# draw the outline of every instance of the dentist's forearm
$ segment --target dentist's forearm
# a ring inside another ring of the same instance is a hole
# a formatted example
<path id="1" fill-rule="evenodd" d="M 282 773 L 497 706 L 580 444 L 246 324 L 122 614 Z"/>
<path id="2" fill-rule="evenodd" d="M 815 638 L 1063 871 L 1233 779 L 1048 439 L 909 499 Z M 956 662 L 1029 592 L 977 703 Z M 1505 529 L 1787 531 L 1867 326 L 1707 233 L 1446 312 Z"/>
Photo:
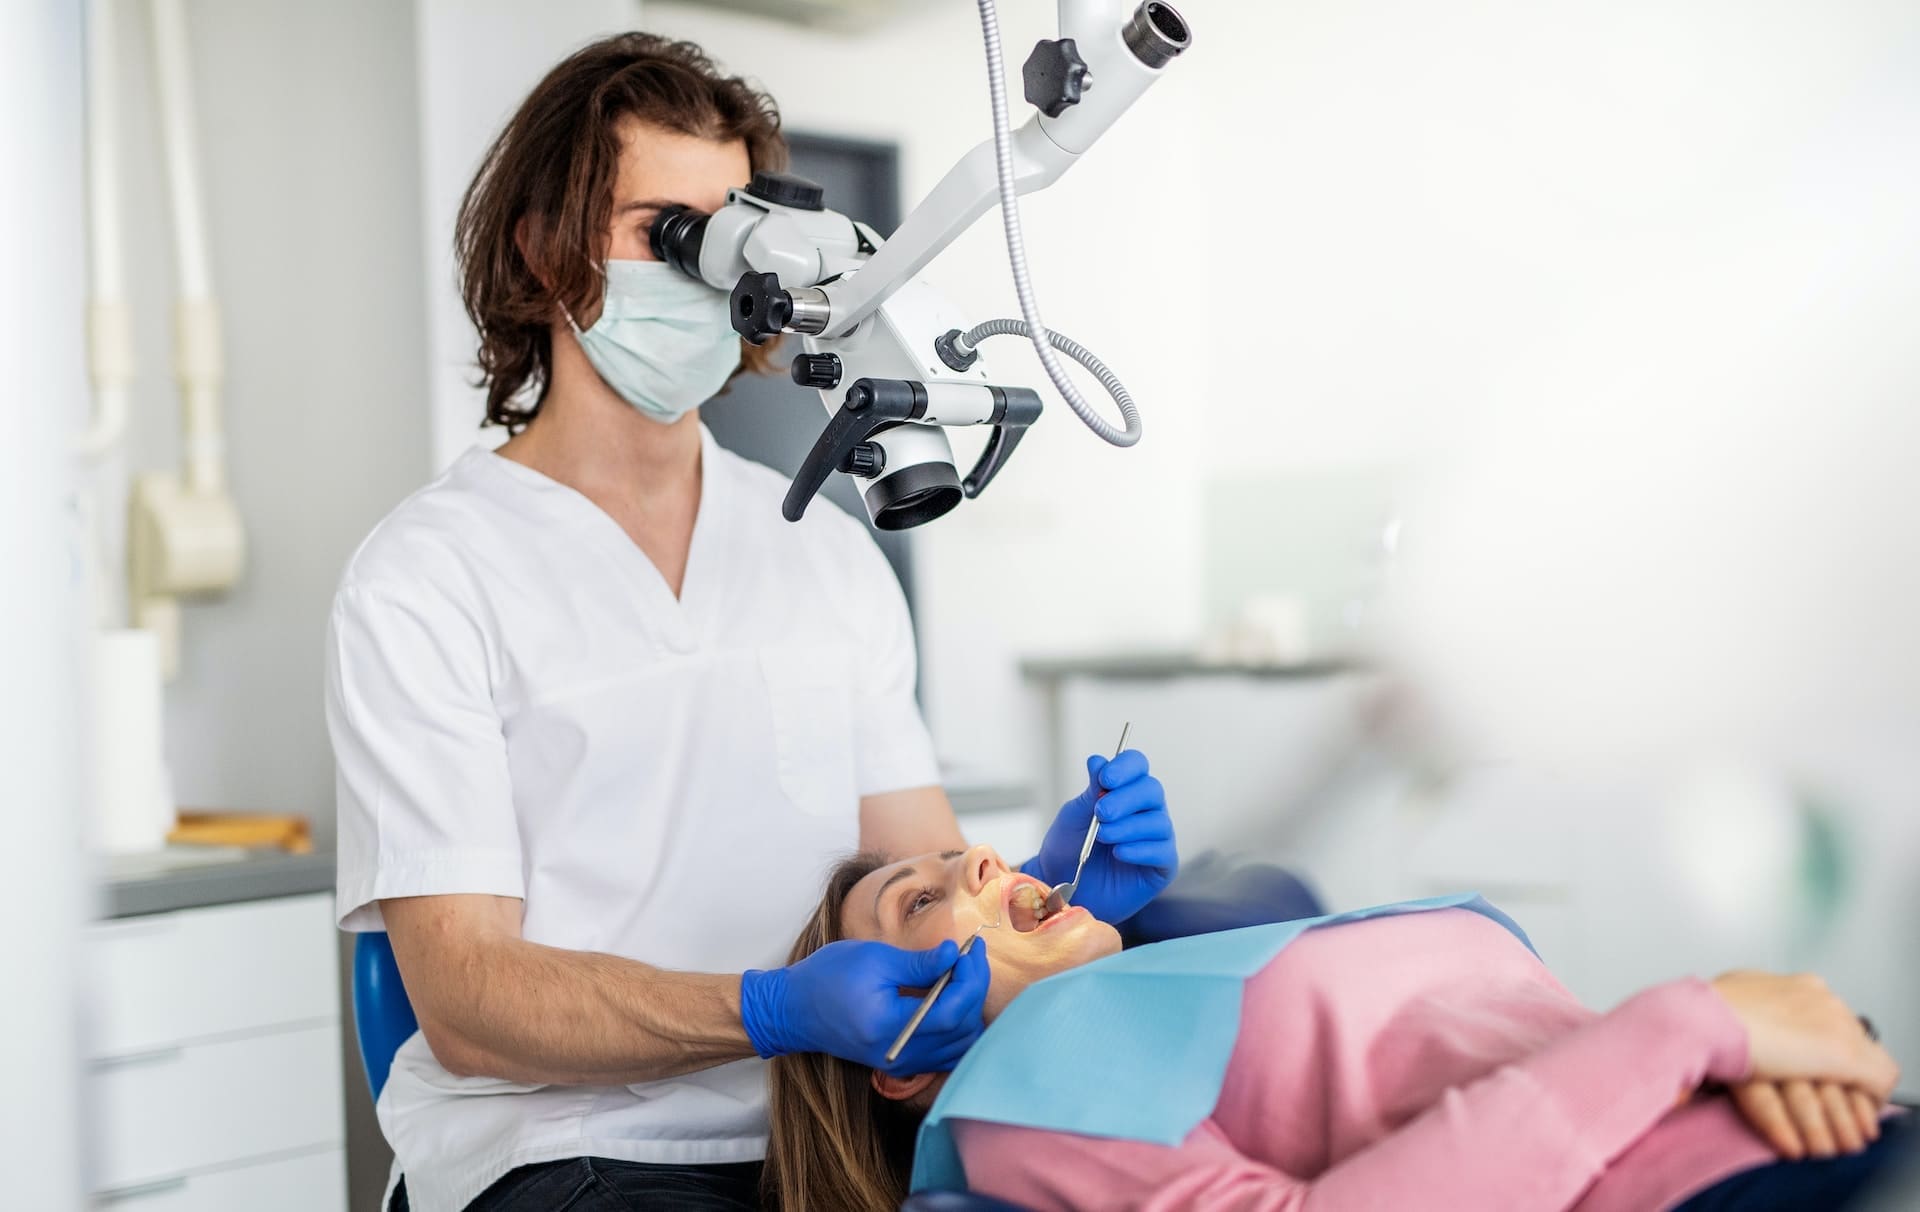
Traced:
<path id="1" fill-rule="evenodd" d="M 616 1085 L 668 1078 L 755 1055 L 739 1016 L 739 976 L 668 971 L 612 955 L 565 950 L 532 943 L 507 932 L 473 931 L 456 906 L 434 905 L 435 901 L 467 899 L 435 897 L 386 902 L 383 907 L 402 972 L 428 1044 L 440 1064 L 456 1076 L 485 1076 L 526 1083 Z"/>
<path id="2" fill-rule="evenodd" d="M 477 1073 L 518 1081 L 567 1084 L 624 1084 L 664 1079 L 755 1055 L 739 1020 L 739 976 L 668 971 L 611 955 L 561 950 L 517 939 L 488 945 L 479 961 L 471 1012 L 456 1016 L 462 1064 Z"/>

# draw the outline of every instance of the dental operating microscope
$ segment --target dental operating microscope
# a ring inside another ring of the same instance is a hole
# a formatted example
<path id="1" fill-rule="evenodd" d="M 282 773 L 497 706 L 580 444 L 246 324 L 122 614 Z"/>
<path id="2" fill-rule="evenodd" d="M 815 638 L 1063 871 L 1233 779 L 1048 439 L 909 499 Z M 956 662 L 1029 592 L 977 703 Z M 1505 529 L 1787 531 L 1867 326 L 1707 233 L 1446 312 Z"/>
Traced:
<path id="1" fill-rule="evenodd" d="M 782 503 L 785 519 L 797 522 L 833 472 L 864 480 L 861 494 L 876 528 L 899 531 L 931 521 L 985 490 L 1043 411 L 1038 392 L 994 382 L 979 346 L 991 336 L 1020 335 L 1031 341 L 1050 379 L 1076 415 L 1105 442 L 1131 447 L 1142 434 L 1138 410 L 1118 378 L 1085 348 L 1043 326 L 1027 270 L 1017 195 L 1050 186 L 1080 157 L 1191 43 L 1187 23 L 1168 3 L 1142 2 L 1127 13 L 1119 0 L 1058 0 L 1058 37 L 1039 41 L 1023 65 L 1024 97 L 1036 110 L 1018 130 L 1010 129 L 994 0 L 978 0 L 985 44 L 994 134 L 962 158 L 887 240 L 860 221 L 826 208 L 821 187 L 791 174 L 759 171 L 711 214 L 676 205 L 660 212 L 650 230 L 651 249 L 661 261 L 718 289 L 730 290 L 731 324 L 749 343 L 797 333 L 802 350 L 789 365 L 795 383 L 818 390 L 830 415 Z M 962 326 L 952 307 L 916 275 L 997 201 L 1000 206 L 1021 317 Z M 1116 427 L 1096 413 L 1069 378 L 1055 351 L 1085 366 L 1113 398 L 1125 425 Z M 944 426 L 992 426 L 985 448 L 964 479 L 958 474 Z"/>

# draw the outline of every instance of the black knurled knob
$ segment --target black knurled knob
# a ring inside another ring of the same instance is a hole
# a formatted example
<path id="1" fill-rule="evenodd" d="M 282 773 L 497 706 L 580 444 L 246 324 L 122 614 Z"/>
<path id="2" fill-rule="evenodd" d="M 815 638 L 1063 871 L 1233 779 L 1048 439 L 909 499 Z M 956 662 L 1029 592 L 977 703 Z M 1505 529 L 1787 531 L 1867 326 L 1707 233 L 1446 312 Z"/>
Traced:
<path id="1" fill-rule="evenodd" d="M 1027 101 L 1049 117 L 1058 118 L 1069 106 L 1079 103 L 1089 78 L 1088 66 L 1079 53 L 1073 38 L 1054 40 L 1043 39 L 1037 43 L 1023 66 L 1024 95 Z"/>
<path id="2" fill-rule="evenodd" d="M 823 209 L 824 189 L 819 184 L 794 174 L 762 170 L 754 173 L 747 190 L 748 195 L 773 203 L 797 209 L 815 211 Z"/>
<path id="3" fill-rule="evenodd" d="M 790 375 L 793 381 L 800 386 L 822 390 L 830 390 L 838 385 L 842 377 L 842 364 L 838 356 L 832 353 L 802 354 L 795 357 L 790 365 Z"/>
<path id="4" fill-rule="evenodd" d="M 840 469 L 843 473 L 864 478 L 871 478 L 881 473 L 885 467 L 885 457 L 884 450 L 873 442 L 863 442 L 850 450 Z"/>
<path id="5" fill-rule="evenodd" d="M 790 294 L 780 287 L 777 275 L 770 273 L 758 274 L 750 272 L 742 275 L 730 297 L 730 320 L 736 332 L 752 344 L 759 345 L 782 332 L 792 319 L 792 300 Z"/>

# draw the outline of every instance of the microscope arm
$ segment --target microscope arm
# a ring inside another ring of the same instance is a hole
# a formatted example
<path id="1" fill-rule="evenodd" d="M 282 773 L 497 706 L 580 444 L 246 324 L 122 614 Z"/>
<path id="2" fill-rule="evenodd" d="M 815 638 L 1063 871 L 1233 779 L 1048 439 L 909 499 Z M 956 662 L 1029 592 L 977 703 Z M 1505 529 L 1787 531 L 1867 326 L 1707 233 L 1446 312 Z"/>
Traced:
<path id="1" fill-rule="evenodd" d="M 1157 80 L 1172 54 L 1185 47 L 1185 26 L 1179 26 L 1179 41 L 1174 51 L 1144 15 L 1144 3 L 1130 20 L 1109 0 L 1059 0 L 1060 40 L 1071 42 L 1085 69 L 1082 94 L 1052 117 L 1036 109 L 1025 124 L 1013 130 L 1010 149 L 1015 191 L 1024 195 L 1051 185 Z M 995 143 L 989 138 L 965 154 L 864 265 L 824 288 L 831 312 L 823 338 L 846 336 L 999 200 Z"/>
<path id="2" fill-rule="evenodd" d="M 842 336 L 862 322 L 996 203 L 998 194 L 994 143 L 990 138 L 975 147 L 955 165 L 860 269 L 825 287 L 832 319 L 822 336 L 830 339 Z M 1022 194 L 1050 186 L 1078 157 L 1059 148 L 1040 130 L 1038 114 L 1014 132 L 1013 143 L 1016 188 Z"/>

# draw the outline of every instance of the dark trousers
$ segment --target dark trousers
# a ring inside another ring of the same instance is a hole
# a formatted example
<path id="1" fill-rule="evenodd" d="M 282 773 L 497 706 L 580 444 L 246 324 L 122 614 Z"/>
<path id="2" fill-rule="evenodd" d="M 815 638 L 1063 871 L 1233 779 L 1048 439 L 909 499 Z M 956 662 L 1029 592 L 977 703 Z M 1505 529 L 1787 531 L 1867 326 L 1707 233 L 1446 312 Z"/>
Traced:
<path id="1" fill-rule="evenodd" d="M 1775 1162 L 1736 1174 L 1686 1200 L 1673 1212 L 1835 1212 L 1860 1205 L 1884 1191 L 1887 1185 L 1920 1181 L 1913 1165 L 1916 1135 L 1911 1114 L 1883 1122 L 1881 1137 L 1861 1153 L 1830 1158 Z"/>
<path id="2" fill-rule="evenodd" d="M 467 1212 L 634 1212 L 657 1209 L 663 1212 L 758 1212 L 761 1163 L 679 1166 L 646 1164 L 595 1158 L 580 1158 L 522 1166 L 503 1176 L 469 1205 Z M 390 1212 L 409 1212 L 403 1179 L 389 1204 Z"/>

